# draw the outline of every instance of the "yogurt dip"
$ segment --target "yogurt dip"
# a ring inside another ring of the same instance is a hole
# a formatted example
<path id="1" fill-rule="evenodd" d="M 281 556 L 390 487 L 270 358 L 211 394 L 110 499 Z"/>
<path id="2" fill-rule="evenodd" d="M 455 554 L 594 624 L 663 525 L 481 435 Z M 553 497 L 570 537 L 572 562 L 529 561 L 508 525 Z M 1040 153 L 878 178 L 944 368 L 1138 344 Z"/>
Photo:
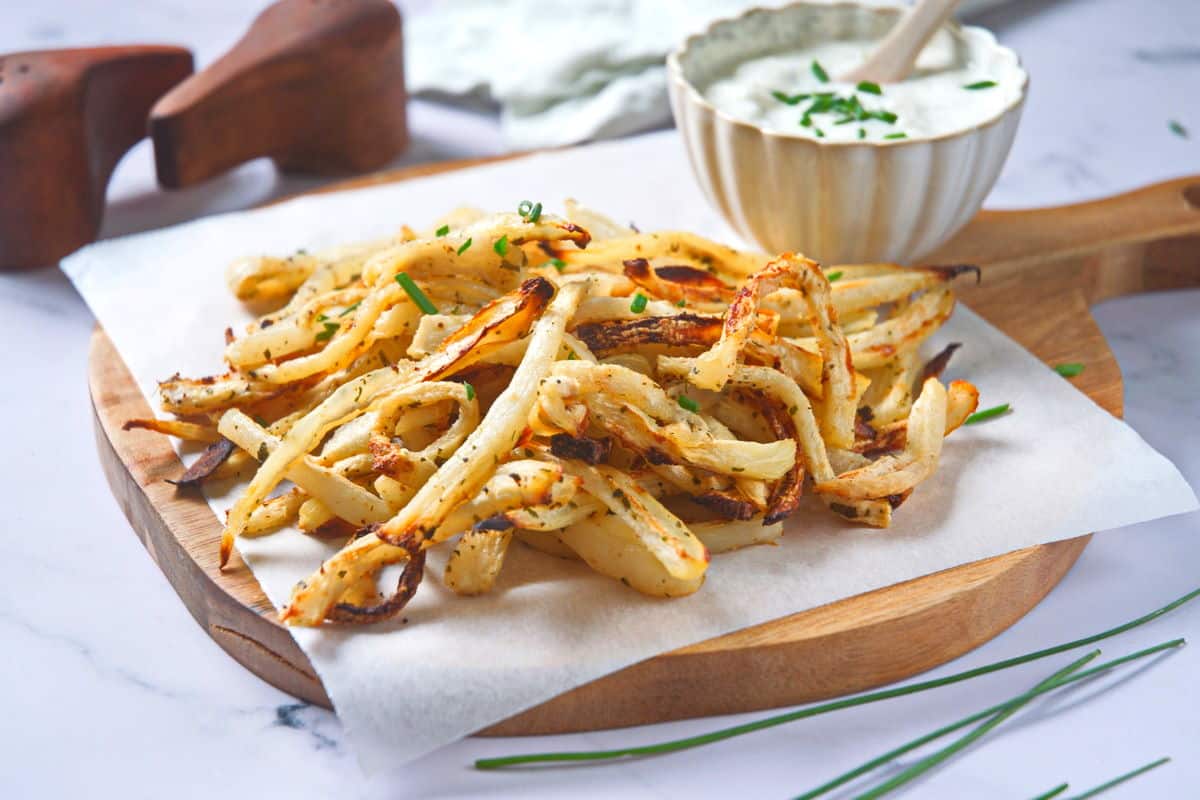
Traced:
<path id="1" fill-rule="evenodd" d="M 849 83 L 834 80 L 864 62 L 879 43 L 877 39 L 855 38 L 795 42 L 795 46 L 735 63 L 699 89 L 705 98 L 722 113 L 769 131 L 831 142 L 886 142 L 934 138 L 957 133 L 992 120 L 1020 100 L 1027 76 L 1009 50 L 998 52 L 989 34 L 981 29 L 949 27 L 938 32 L 921 52 L 912 73 L 903 81 L 889 84 Z"/>

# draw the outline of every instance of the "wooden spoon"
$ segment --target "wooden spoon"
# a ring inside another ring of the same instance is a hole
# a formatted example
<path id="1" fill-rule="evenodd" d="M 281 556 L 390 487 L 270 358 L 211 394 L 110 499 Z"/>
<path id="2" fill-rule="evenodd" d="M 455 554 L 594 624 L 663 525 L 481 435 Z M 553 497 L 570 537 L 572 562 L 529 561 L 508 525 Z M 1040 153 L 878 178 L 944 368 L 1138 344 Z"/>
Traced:
<path id="1" fill-rule="evenodd" d="M 866 61 L 855 69 L 839 77 L 841 81 L 856 83 L 863 80 L 881 84 L 901 81 L 910 73 L 918 56 L 928 41 L 953 13 L 958 4 L 958 0 L 918 0 L 917 4 L 901 18 Z"/>

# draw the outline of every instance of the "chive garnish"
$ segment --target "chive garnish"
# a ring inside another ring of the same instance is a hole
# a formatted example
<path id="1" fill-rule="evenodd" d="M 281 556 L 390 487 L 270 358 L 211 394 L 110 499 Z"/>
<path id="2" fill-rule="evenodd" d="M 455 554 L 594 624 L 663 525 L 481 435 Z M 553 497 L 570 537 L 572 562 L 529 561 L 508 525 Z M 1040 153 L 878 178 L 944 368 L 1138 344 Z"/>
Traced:
<path id="1" fill-rule="evenodd" d="M 964 86 L 963 88 L 967 90 L 980 90 L 994 87 L 997 85 L 995 81 L 989 80 L 982 80 Z"/>
<path id="2" fill-rule="evenodd" d="M 461 256 L 464 253 L 470 248 L 473 242 L 473 238 L 468 238 L 457 250 L 457 255 Z"/>
<path id="3" fill-rule="evenodd" d="M 1054 370 L 1060 375 L 1069 378 L 1077 376 L 1085 370 L 1085 365 L 1077 362 L 1072 362 L 1055 365 Z"/>
<path id="4" fill-rule="evenodd" d="M 844 275 L 844 271 L 839 270 L 830 273 L 826 275 L 826 280 L 830 283 L 834 282 L 838 280 Z"/>
<path id="5" fill-rule="evenodd" d="M 327 315 L 322 313 L 318 315 L 315 319 L 319 322 L 323 322 L 329 319 Z"/>
<path id="6" fill-rule="evenodd" d="M 822 83 L 828 83 L 830 79 L 827 73 L 817 60 L 813 60 L 811 66 L 811 70 L 814 76 Z"/>
<path id="7" fill-rule="evenodd" d="M 1116 786 L 1141 775 L 1167 763 L 1172 759 L 1164 757 L 1122 775 L 1072 798 L 1070 800 L 1085 800 L 1096 796 Z"/>
<path id="8" fill-rule="evenodd" d="M 559 273 L 563 272 L 566 266 L 566 262 L 561 259 L 557 258 L 551 258 L 547 263 L 554 267 Z"/>
<path id="9" fill-rule="evenodd" d="M 866 132 L 864 128 L 860 127 L 858 130 L 858 139 L 866 139 Z"/>
<path id="10" fill-rule="evenodd" d="M 810 127 L 812 124 L 811 117 L 806 113 L 802 118 L 800 122 L 801 126 L 806 127 Z"/>
<path id="11" fill-rule="evenodd" d="M 340 317 L 343 317 L 357 309 L 361 303 L 361 300 L 349 306 L 337 315 Z"/>
<path id="12" fill-rule="evenodd" d="M 329 340 L 340 327 L 339 323 L 331 322 L 324 322 L 324 330 L 320 332 L 315 336 L 315 340 L 321 342 Z"/>
<path id="13" fill-rule="evenodd" d="M 681 308 L 686 307 L 686 302 L 687 304 L 686 298 L 682 298 L 675 303 L 676 306 Z"/>
<path id="14" fill-rule="evenodd" d="M 1044 793 L 1038 795 L 1031 800 L 1051 800 L 1066 791 L 1069 787 L 1069 783 L 1062 783 Z"/>
<path id="15" fill-rule="evenodd" d="M 643 294 L 639 292 L 635 294 L 630 306 L 631 313 L 642 313 L 647 306 L 648 298 Z"/>
<path id="16" fill-rule="evenodd" d="M 1176 135 L 1182 138 L 1190 138 L 1187 129 L 1182 124 L 1175 120 L 1168 120 L 1168 126 L 1169 130 Z"/>
<path id="17" fill-rule="evenodd" d="M 522 200 L 518 206 L 518 213 L 526 222 L 535 223 L 539 220 L 542 212 L 542 204 L 539 202 L 533 202 L 526 200 Z"/>
<path id="18" fill-rule="evenodd" d="M 406 272 L 400 272 L 395 275 L 395 280 L 406 292 L 418 308 L 425 314 L 435 314 L 439 312 L 436 307 Z"/>
<path id="19" fill-rule="evenodd" d="M 680 395 L 677 399 L 679 406 L 691 412 L 695 413 L 700 410 L 699 404 L 691 398 L 685 395 Z"/>
<path id="20" fill-rule="evenodd" d="M 476 395 L 475 390 L 472 384 L 468 382 L 464 382 L 464 386 L 466 390 L 467 401 L 470 401 L 474 399 Z"/>
<path id="21" fill-rule="evenodd" d="M 1009 413 L 1011 409 L 1010 404 L 1005 403 L 972 414 L 965 420 L 964 424 L 975 424 Z"/>
<path id="22" fill-rule="evenodd" d="M 812 95 L 805 93 L 790 95 L 780 91 L 776 90 L 771 92 L 772 96 L 777 100 L 787 105 L 792 106 L 796 105 L 807 99 Z"/>
<path id="23" fill-rule="evenodd" d="M 814 132 L 817 138 L 824 138 L 825 135 L 822 129 L 814 127 Z"/>
<path id="24" fill-rule="evenodd" d="M 868 81 L 862 81 L 857 84 L 856 89 L 865 93 L 877 95 L 882 95 L 882 88 L 876 83 Z"/>
<path id="25" fill-rule="evenodd" d="M 903 132 L 898 132 L 885 135 L 883 138 L 888 140 L 892 140 L 903 139 L 907 138 L 907 134 Z"/>
<path id="26" fill-rule="evenodd" d="M 695 736 L 637 747 L 595 751 L 558 752 L 479 759 L 473 765 L 478 769 L 492 769 L 521 764 L 565 761 L 570 762 L 600 760 L 657 755 L 698 747 L 753 732 L 843 709 L 908 695 L 964 681 L 1086 646 L 1115 636 L 1141 626 L 1173 611 L 1200 596 L 1200 587 L 1151 612 L 1097 634 L 940 678 L 882 690 L 812 706 Z M 1125 662 L 1146 652 L 1124 657 Z M 1094 671 L 1090 670 L 1079 674 L 1080 679 Z"/>
<path id="27" fill-rule="evenodd" d="M 449 233 L 450 229 L 450 225 L 443 225 L 435 231 L 436 237 L 444 237 Z"/>
<path id="28" fill-rule="evenodd" d="M 495 253 L 503 257 L 508 253 L 508 242 L 507 235 L 505 234 L 493 244 L 493 249 Z"/>

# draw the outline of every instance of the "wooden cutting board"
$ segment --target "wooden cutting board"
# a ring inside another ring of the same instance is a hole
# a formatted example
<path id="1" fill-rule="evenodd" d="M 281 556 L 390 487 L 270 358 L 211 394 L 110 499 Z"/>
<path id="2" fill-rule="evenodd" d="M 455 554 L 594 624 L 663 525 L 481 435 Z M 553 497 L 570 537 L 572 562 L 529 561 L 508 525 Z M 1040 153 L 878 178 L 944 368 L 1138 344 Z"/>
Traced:
<path id="1" fill-rule="evenodd" d="M 987 641 L 1021 618 L 1057 584 L 1087 544 L 1086 536 L 973 563 L 759 625 L 655 657 L 572 690 L 481 732 L 492 735 L 544 734 L 607 728 L 777 707 L 841 695 L 902 679 L 950 660 Z M 1029 211 L 984 212 L 926 263 L 975 263 L 984 267 L 981 286 L 959 286 L 963 301 L 1049 364 L 1082 361 L 1087 369 L 1073 382 L 1114 416 L 1122 413 L 1122 383 L 1117 364 L 1088 308 L 1105 299 L 1142 291 L 1200 285 L 1200 179 L 1199 175 L 1087 204 Z M 195 618 L 223 649 L 266 681 L 306 701 L 329 707 L 330 701 L 306 656 L 283 627 L 250 571 L 239 560 L 222 573 L 216 563 L 221 525 L 199 494 L 177 491 L 164 480 L 178 476 L 182 465 L 167 440 L 158 434 L 120 429 L 125 420 L 153 414 L 109 339 L 97 328 L 91 346 L 89 372 L 97 445 L 107 478 L 130 523 Z M 456 162 L 386 173 L 335 186 L 333 190 L 390 182 L 470 166 L 478 162 Z"/>

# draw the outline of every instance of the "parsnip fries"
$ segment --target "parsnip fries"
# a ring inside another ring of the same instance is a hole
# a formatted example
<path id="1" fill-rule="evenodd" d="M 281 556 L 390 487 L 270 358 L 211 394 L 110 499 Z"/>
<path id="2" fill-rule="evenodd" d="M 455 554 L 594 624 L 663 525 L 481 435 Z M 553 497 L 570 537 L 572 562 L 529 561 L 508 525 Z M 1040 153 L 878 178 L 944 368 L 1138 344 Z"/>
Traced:
<path id="1" fill-rule="evenodd" d="M 517 213 L 454 212 L 421 236 L 406 228 L 394 239 L 349 245 L 331 251 L 243 258 L 229 268 L 230 289 L 264 315 L 238 335 L 227 334 L 225 374 L 196 379 L 173 377 L 159 385 L 162 405 L 175 419 L 129 421 L 133 426 L 208 444 L 206 454 L 187 472 L 185 485 L 246 472 L 250 481 L 228 514 L 220 547 L 224 566 L 238 537 L 264 536 L 292 524 L 308 534 L 342 538 L 343 546 L 295 590 L 282 616 L 288 624 L 370 623 L 396 616 L 419 588 L 429 548 L 450 548 L 442 581 L 460 595 L 485 594 L 495 585 L 510 547 L 525 546 L 575 560 L 640 592 L 664 598 L 699 590 L 714 553 L 775 542 L 808 493 L 845 519 L 879 528 L 937 465 L 944 438 L 976 409 L 979 393 L 965 381 L 939 382 L 950 351 L 923 365 L 917 349 L 950 315 L 954 302 L 949 283 L 967 267 L 904 268 L 888 264 L 822 266 L 790 252 L 773 259 L 679 232 L 638 233 L 568 200 L 565 218 L 543 213 L 541 204 L 522 203 Z M 380 573 L 395 564 L 401 577 L 394 592 L 380 593 Z"/>

